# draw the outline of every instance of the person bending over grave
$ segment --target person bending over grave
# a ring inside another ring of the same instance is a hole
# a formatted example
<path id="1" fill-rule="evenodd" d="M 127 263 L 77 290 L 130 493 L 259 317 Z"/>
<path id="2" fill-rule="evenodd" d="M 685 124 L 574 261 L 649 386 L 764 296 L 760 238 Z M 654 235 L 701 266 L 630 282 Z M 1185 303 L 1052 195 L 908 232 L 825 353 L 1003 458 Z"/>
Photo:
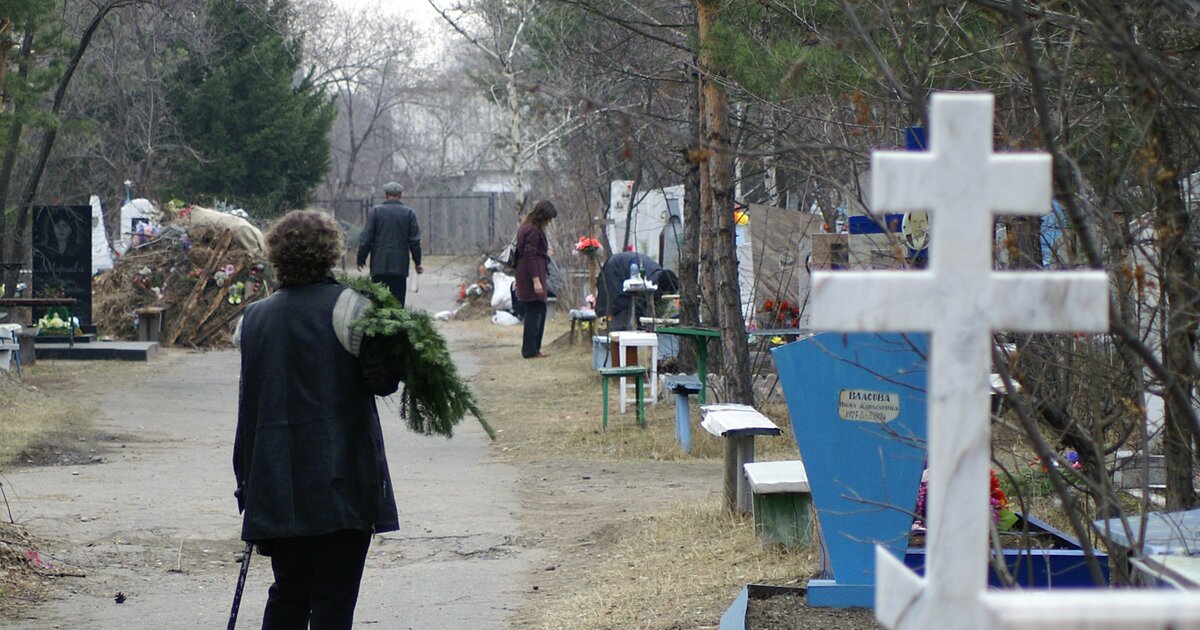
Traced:
<path id="1" fill-rule="evenodd" d="M 628 329 L 630 308 L 634 306 L 634 302 L 630 294 L 624 291 L 623 286 L 625 280 L 631 278 L 631 265 L 635 265 L 647 280 L 658 286 L 652 297 L 644 294 L 637 296 L 636 308 L 639 315 L 650 315 L 650 299 L 660 300 L 663 295 L 678 292 L 680 287 L 678 277 L 674 271 L 662 267 L 648 255 L 627 251 L 612 255 L 602 266 L 597 279 L 596 306 L 596 315 L 609 318 L 609 330 L 618 331 Z"/>
<path id="2" fill-rule="evenodd" d="M 342 234 L 332 218 L 318 211 L 294 211 L 281 218 L 267 233 L 268 256 L 282 285 L 274 295 L 249 305 L 233 336 L 241 352 L 241 379 L 233 463 L 239 509 L 243 511 L 242 538 L 271 559 L 274 576 L 264 614 L 263 629 L 305 628 L 350 629 L 371 534 L 398 530 L 398 518 L 372 386 L 364 380 L 362 366 L 373 347 L 351 324 L 369 304 L 367 297 L 335 282 L 329 274 L 342 253 Z"/>

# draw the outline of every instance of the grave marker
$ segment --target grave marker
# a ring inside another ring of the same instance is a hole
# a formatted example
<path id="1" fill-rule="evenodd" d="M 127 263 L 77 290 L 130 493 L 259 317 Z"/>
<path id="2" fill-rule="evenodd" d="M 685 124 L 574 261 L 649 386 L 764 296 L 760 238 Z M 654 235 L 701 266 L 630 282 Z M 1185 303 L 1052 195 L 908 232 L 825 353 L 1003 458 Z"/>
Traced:
<path id="1" fill-rule="evenodd" d="M 904 558 L 925 457 L 928 334 L 823 333 L 773 349 L 773 357 L 787 401 L 792 427 L 806 470 L 826 556 L 821 577 L 808 580 L 807 603 L 811 606 L 846 607 L 871 607 L 875 593 L 874 549 L 877 545 L 899 558 Z"/>
<path id="2" fill-rule="evenodd" d="M 92 229 L 91 224 L 92 206 L 36 206 L 32 208 L 33 280 L 33 297 L 60 297 L 73 298 L 77 301 L 68 311 L 85 326 L 91 324 Z M 33 314 L 35 321 L 46 313 L 44 308 L 35 308 Z"/>
<path id="3" fill-rule="evenodd" d="M 979 597 L 986 589 L 988 544 L 990 440 L 989 407 L 991 334 L 1000 330 L 1027 332 L 1100 332 L 1107 329 L 1108 279 L 1103 271 L 1063 272 L 997 272 L 992 270 L 992 227 L 994 214 L 1043 215 L 1051 202 L 1050 157 L 1043 154 L 995 154 L 992 150 L 992 96 L 988 94 L 937 94 L 931 99 L 929 151 L 872 153 L 872 208 L 874 212 L 925 211 L 931 215 L 930 238 L 933 253 L 927 270 L 907 271 L 815 273 L 813 281 L 813 326 L 823 329 L 849 331 L 930 331 L 928 446 L 930 478 L 927 500 L 926 574 L 920 578 L 883 548 L 876 551 L 876 616 L 890 628 L 980 628 L 985 624 Z"/>

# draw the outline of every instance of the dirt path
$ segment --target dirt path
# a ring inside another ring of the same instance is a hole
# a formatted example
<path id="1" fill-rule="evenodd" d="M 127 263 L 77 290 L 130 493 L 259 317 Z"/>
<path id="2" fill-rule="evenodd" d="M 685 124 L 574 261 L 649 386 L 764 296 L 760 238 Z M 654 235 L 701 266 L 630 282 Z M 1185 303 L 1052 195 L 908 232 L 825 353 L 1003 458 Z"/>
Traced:
<path id="1" fill-rule="evenodd" d="M 237 573 L 239 517 L 231 493 L 233 484 L 229 461 L 235 416 L 239 356 L 233 352 L 198 353 L 173 351 L 144 369 L 130 370 L 137 382 L 92 382 L 81 387 L 76 396 L 102 409 L 96 428 L 110 436 L 97 464 L 7 469 L 4 482 L 15 518 L 35 535 L 53 541 L 42 557 L 61 568 L 87 575 L 60 579 L 46 602 L 1 625 L 14 628 L 224 628 Z M 370 550 L 355 626 L 434 629 L 503 628 L 530 589 L 526 581 L 544 555 L 520 533 L 519 469 L 492 456 L 484 434 L 470 419 L 452 440 L 412 435 L 386 406 L 385 436 L 401 514 L 401 530 L 377 537 Z M 238 627 L 258 628 L 270 578 L 269 561 L 254 557 Z M 449 270 L 433 269 L 421 278 L 420 292 L 409 295 L 410 303 L 434 312 L 450 305 L 457 280 Z M 468 376 L 479 369 L 452 326 L 446 330 L 461 370 Z"/>

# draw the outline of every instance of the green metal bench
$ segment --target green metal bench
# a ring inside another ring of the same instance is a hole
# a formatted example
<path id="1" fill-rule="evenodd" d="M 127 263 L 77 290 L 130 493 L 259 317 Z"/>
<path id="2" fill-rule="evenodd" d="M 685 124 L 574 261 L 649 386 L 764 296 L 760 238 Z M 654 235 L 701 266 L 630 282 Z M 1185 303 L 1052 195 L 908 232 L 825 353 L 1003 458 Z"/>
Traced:
<path id="1" fill-rule="evenodd" d="M 644 381 L 646 373 L 646 368 L 640 365 L 632 366 L 600 368 L 599 372 L 602 380 L 603 404 L 603 429 L 607 429 L 608 419 L 609 379 L 631 377 L 635 379 L 637 414 L 637 423 L 639 427 L 645 427 L 644 390 Z"/>

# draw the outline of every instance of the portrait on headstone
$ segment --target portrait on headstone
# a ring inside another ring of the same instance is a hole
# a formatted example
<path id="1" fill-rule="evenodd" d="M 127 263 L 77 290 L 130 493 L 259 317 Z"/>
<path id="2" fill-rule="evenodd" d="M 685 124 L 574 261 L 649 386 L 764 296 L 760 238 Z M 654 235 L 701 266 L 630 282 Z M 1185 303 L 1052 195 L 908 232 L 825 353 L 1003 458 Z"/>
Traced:
<path id="1" fill-rule="evenodd" d="M 56 297 L 75 298 L 76 304 L 69 308 L 71 315 L 78 318 L 83 325 L 90 325 L 91 315 L 91 207 L 86 206 L 34 206 L 33 211 L 32 237 L 33 241 L 33 297 Z M 35 319 L 42 314 L 35 308 Z"/>

